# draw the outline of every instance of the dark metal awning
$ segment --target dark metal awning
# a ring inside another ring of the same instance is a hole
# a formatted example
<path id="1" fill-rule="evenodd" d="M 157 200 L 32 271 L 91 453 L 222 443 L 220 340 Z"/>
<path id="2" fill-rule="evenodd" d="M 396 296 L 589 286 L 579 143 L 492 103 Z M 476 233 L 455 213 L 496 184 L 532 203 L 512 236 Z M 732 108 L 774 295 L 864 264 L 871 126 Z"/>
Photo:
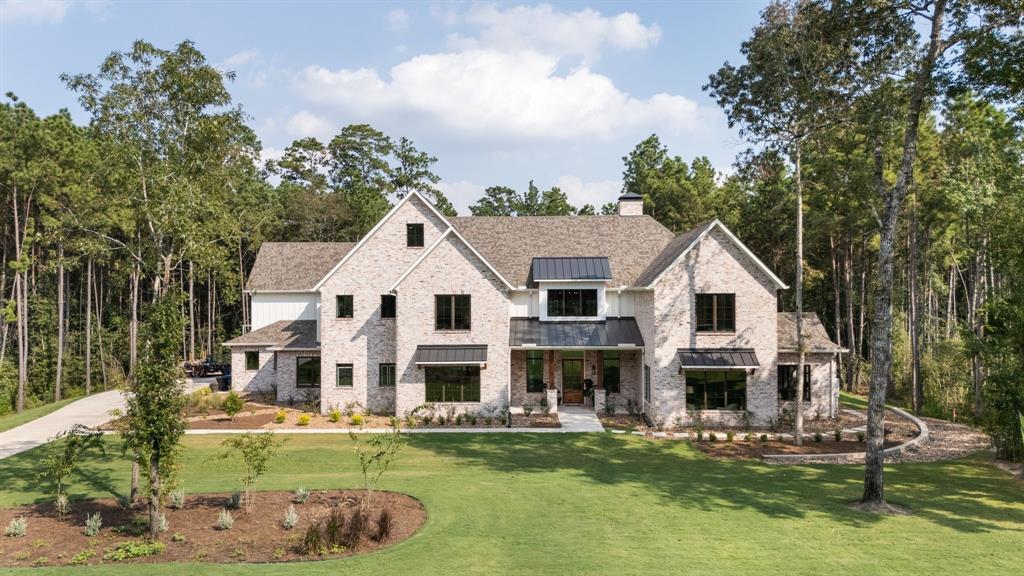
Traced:
<path id="1" fill-rule="evenodd" d="M 571 280 L 608 280 L 612 278 L 608 257 L 538 257 L 532 259 L 532 276 L 534 281 Z"/>
<path id="2" fill-rule="evenodd" d="M 753 348 L 690 348 L 688 349 L 678 349 L 681 368 L 691 369 L 702 368 L 725 368 L 742 369 L 759 367 L 759 362 Z"/>
<path id="3" fill-rule="evenodd" d="M 553 321 L 543 322 L 536 318 L 511 318 L 510 323 L 509 345 L 513 347 L 644 347 L 644 341 L 634 318 L 609 318 L 604 321 L 581 322 L 577 321 Z"/>
<path id="4" fill-rule="evenodd" d="M 418 365 L 484 365 L 487 360 L 487 345 L 419 345 L 416 350 L 414 362 Z"/>

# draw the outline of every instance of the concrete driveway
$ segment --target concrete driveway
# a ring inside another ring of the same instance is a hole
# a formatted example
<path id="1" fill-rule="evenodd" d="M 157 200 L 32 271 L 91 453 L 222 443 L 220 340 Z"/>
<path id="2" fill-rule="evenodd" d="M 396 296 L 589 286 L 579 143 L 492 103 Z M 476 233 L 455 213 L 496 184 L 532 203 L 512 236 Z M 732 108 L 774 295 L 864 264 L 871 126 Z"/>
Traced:
<path id="1" fill-rule="evenodd" d="M 125 410 L 125 400 L 120 390 L 113 390 L 92 395 L 71 403 L 58 410 L 5 432 L 0 432 L 0 460 L 44 444 L 58 433 L 68 430 L 78 423 L 92 428 L 110 421 L 110 411 L 116 409 Z M 189 391 L 208 386 L 215 378 L 186 379 L 185 387 Z"/>

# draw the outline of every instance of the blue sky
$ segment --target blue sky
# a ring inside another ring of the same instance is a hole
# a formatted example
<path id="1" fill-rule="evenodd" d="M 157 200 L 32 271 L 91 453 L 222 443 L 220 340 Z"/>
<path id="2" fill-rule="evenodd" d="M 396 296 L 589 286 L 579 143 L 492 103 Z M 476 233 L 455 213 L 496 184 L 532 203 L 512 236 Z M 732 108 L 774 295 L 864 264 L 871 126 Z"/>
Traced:
<path id="1" fill-rule="evenodd" d="M 621 185 L 622 157 L 647 134 L 658 133 L 671 152 L 687 159 L 706 154 L 719 170 L 726 170 L 745 146 L 701 87 L 722 62 L 739 60 L 739 47 L 757 20 L 762 2 L 618 2 L 527 4 L 503 3 L 178 2 L 34 1 L 0 0 L 0 90 L 14 92 L 42 115 L 67 107 L 80 122 L 86 119 L 58 78 L 59 73 L 93 72 L 109 51 L 126 49 L 139 37 L 167 49 L 188 38 L 217 66 L 238 73 L 230 91 L 248 114 L 269 158 L 279 153 L 294 139 L 310 135 L 328 139 L 347 123 L 367 122 L 395 137 L 406 136 L 436 157 L 441 186 L 461 212 L 489 185 L 508 185 L 522 190 L 532 178 L 541 188 L 560 185 L 577 205 L 588 202 L 598 205 L 615 198 Z"/>

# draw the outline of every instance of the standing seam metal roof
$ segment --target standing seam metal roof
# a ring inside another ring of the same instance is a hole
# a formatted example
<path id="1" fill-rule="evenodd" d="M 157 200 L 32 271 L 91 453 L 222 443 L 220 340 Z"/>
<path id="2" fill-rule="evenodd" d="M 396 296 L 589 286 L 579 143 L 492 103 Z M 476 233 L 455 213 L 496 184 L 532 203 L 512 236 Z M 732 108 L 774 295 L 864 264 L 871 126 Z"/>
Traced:
<path id="1" fill-rule="evenodd" d="M 534 281 L 560 280 L 610 280 L 612 276 L 610 265 L 607 257 L 537 257 L 532 259 L 531 273 Z"/>

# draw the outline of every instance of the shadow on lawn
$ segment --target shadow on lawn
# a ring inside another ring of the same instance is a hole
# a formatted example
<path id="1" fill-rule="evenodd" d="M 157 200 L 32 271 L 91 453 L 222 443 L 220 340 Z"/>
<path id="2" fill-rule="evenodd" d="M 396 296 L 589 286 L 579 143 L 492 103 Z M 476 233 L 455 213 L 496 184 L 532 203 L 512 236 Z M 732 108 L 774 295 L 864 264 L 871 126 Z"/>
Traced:
<path id="1" fill-rule="evenodd" d="M 5 493 L 43 493 L 31 502 L 41 504 L 51 501 L 56 490 L 47 480 L 39 477 L 44 470 L 44 445 L 22 453 L 0 460 L 0 485 Z M 88 498 L 87 491 L 94 495 L 97 491 L 116 497 L 118 493 L 115 480 L 115 471 L 111 469 L 111 464 L 118 463 L 125 467 L 130 467 L 129 461 L 121 454 L 119 445 L 107 441 L 106 454 L 90 453 L 83 457 L 83 462 L 69 480 L 69 496 L 73 501 Z"/>
<path id="2" fill-rule="evenodd" d="M 858 527 L 880 522 L 884 517 L 852 510 L 848 504 L 860 496 L 863 479 L 861 466 L 771 466 L 758 462 L 707 458 L 682 442 L 649 441 L 598 434 L 576 435 L 549 434 L 453 435 L 409 435 L 410 446 L 501 472 L 528 473 L 572 472 L 596 484 L 609 485 L 632 483 L 645 485 L 669 503 L 705 511 L 750 509 L 771 517 L 800 519 L 810 513 L 828 514 L 833 520 Z M 887 465 L 886 477 L 895 503 L 911 508 L 913 515 L 965 533 L 1005 530 L 1024 531 L 1024 510 L 1020 506 L 1020 498 L 994 468 L 973 460 L 946 463 Z"/>

